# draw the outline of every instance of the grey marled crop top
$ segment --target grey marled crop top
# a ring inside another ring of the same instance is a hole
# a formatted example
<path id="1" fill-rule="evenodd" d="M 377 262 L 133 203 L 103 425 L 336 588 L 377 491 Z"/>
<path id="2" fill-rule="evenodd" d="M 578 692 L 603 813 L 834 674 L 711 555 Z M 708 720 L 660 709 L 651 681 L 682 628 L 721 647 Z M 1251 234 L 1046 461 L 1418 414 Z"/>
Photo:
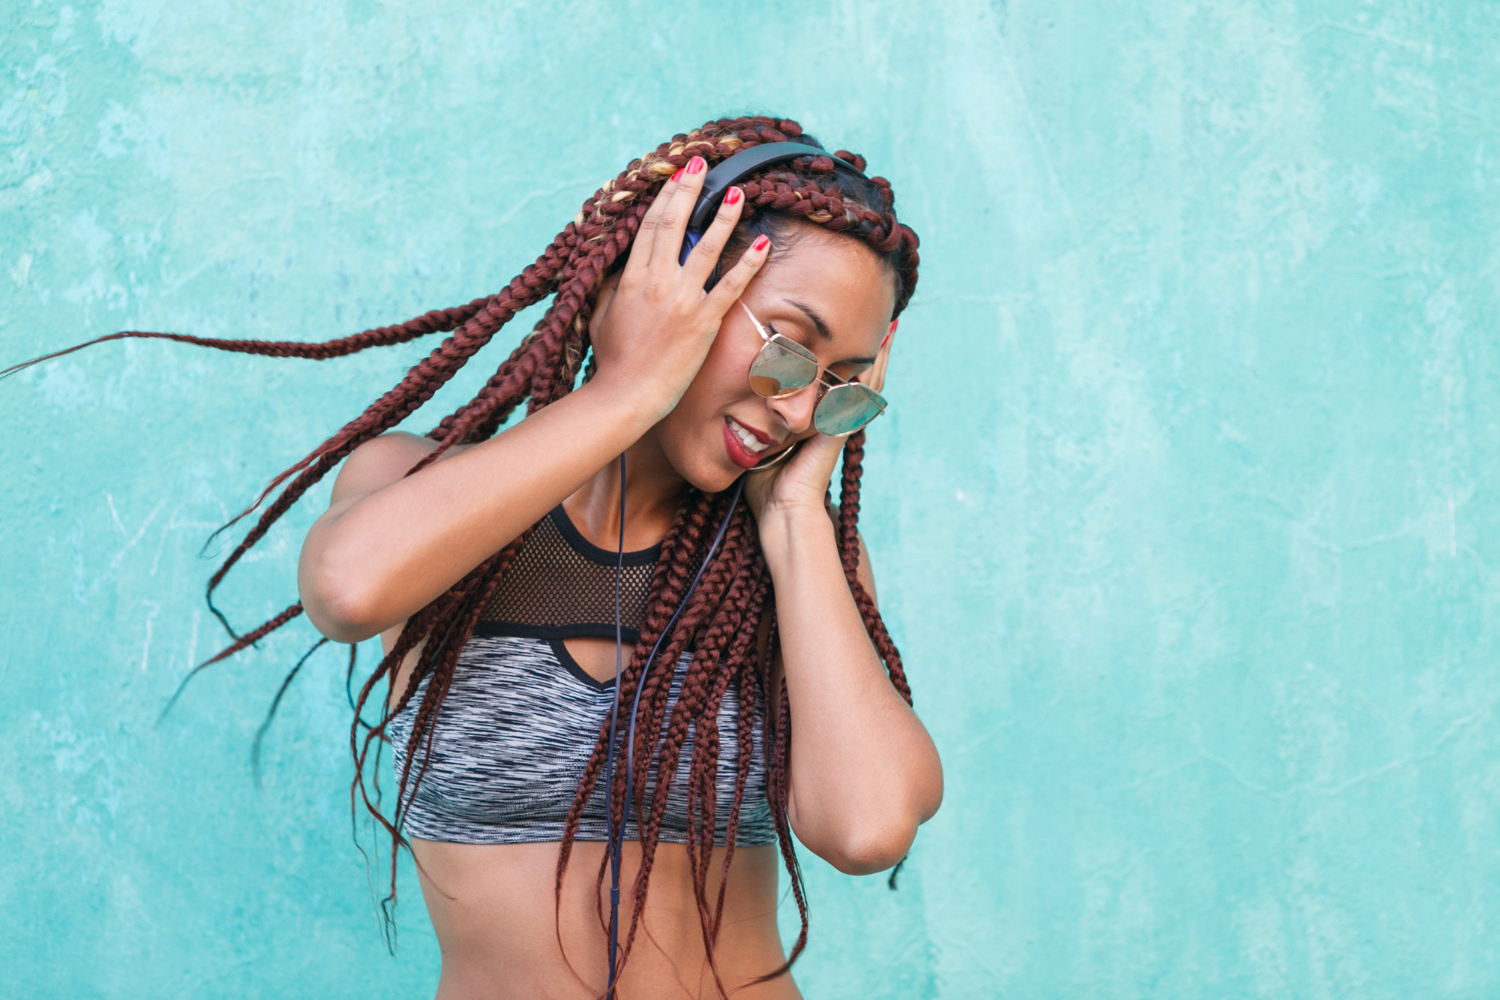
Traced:
<path id="1" fill-rule="evenodd" d="M 561 840 L 565 820 L 614 694 L 614 678 L 602 683 L 585 672 L 568 653 L 562 639 L 583 636 L 614 638 L 614 576 L 618 554 L 587 542 L 559 506 L 533 532 L 460 653 L 449 692 L 437 717 L 427 771 L 406 807 L 402 832 L 423 839 L 480 844 L 520 843 Z M 737 844 L 773 844 L 776 838 L 765 793 L 764 717 L 757 709 L 753 732 L 751 769 L 742 804 Z M 731 685 L 718 711 L 719 748 L 715 815 L 717 843 L 724 844 L 740 751 L 737 734 L 738 695 Z M 626 554 L 621 602 L 624 640 L 635 643 L 661 545 Z M 686 841 L 686 787 L 693 743 L 692 734 L 682 748 L 660 835 L 662 843 Z M 580 840 L 608 840 L 608 823 L 603 781 L 591 794 L 576 837 Z M 399 775 L 415 711 L 427 686 L 424 678 L 414 698 L 387 726 Z M 675 705 L 692 652 L 679 658 L 668 702 Z M 634 810 L 625 837 L 639 839 Z"/>

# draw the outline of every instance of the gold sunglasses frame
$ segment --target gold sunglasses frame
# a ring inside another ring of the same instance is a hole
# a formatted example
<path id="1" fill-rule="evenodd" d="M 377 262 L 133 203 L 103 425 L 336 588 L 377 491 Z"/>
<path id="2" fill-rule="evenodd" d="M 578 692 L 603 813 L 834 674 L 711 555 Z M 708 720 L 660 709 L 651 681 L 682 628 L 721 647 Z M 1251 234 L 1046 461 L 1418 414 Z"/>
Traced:
<path id="1" fill-rule="evenodd" d="M 751 370 L 772 344 L 812 364 L 814 375 L 808 382 L 787 391 L 773 395 L 761 392 L 751 381 L 752 390 L 764 398 L 783 399 L 802 391 L 815 382 L 821 383 L 828 388 L 821 391 L 815 405 L 813 422 L 816 428 L 818 422 L 818 411 L 833 390 L 845 388 L 859 390 L 875 407 L 875 412 L 862 423 L 851 429 L 832 436 L 848 435 L 862 429 L 884 412 L 889 404 L 882 395 L 864 384 L 850 380 L 840 381 L 830 381 L 830 376 L 812 352 L 802 345 L 780 334 L 770 334 L 741 299 L 740 304 L 764 342 L 761 350 L 751 364 Z M 819 433 L 828 433 L 819 426 Z"/>

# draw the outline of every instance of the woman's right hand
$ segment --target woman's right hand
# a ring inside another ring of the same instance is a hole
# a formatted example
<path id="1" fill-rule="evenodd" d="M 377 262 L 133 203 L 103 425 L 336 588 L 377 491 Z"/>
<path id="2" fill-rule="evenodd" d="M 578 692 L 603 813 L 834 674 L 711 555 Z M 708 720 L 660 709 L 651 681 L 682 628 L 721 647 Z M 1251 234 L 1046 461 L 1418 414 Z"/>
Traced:
<path id="1" fill-rule="evenodd" d="M 697 155 L 667 181 L 644 216 L 623 270 L 604 282 L 590 322 L 590 334 L 598 368 L 595 379 L 655 402 L 662 417 L 674 407 L 702 365 L 725 314 L 768 258 L 769 241 L 750 248 L 707 294 L 703 288 L 742 212 L 745 198 L 740 187 L 730 187 L 712 222 L 683 265 L 678 263 L 687 223 L 707 175 L 706 162 Z"/>
<path id="2" fill-rule="evenodd" d="M 427 605 L 525 530 L 633 443 L 676 404 L 702 363 L 724 314 L 766 259 L 766 246 L 750 251 L 706 296 L 702 288 L 741 212 L 744 198 L 724 206 L 684 266 L 677 263 L 686 223 L 706 174 L 700 158 L 698 171 L 669 181 L 645 215 L 624 270 L 603 288 L 590 324 L 599 367 L 589 389 L 568 395 L 485 441 L 454 449 L 413 475 L 406 473 L 437 444 L 432 440 L 392 434 L 363 444 L 349 458 L 334 485 L 330 507 L 309 530 L 299 561 L 299 589 L 308 618 L 326 637 L 353 643 L 393 628 Z"/>

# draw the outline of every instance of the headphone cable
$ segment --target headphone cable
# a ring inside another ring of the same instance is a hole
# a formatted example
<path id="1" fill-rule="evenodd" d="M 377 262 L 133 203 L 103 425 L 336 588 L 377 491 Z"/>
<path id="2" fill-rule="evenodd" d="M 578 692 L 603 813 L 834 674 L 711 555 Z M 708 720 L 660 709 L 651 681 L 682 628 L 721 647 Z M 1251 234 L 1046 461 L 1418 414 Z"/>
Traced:
<path id="1" fill-rule="evenodd" d="M 623 557 L 625 504 L 625 455 L 620 456 L 621 478 L 621 509 L 618 560 L 615 584 L 617 658 L 614 699 L 611 711 L 610 742 L 606 763 L 608 799 L 607 813 L 611 826 L 609 844 L 611 867 L 610 964 L 605 1000 L 613 1000 L 617 969 L 619 884 L 622 846 L 630 812 L 633 771 L 633 748 L 636 719 L 646 677 L 662 646 L 693 594 L 721 544 L 743 491 L 744 476 L 736 480 L 733 495 L 711 545 L 683 598 L 659 636 L 645 665 L 634 697 L 627 730 L 626 755 L 626 796 L 618 827 L 614 827 L 612 785 L 616 745 L 622 652 L 620 597 Z"/>

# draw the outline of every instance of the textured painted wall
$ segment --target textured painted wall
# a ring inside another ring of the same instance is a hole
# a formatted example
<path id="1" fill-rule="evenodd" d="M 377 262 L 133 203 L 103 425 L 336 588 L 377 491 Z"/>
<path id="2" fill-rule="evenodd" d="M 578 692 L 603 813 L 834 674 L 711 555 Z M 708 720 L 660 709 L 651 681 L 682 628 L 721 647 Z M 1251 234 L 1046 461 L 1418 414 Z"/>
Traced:
<path id="1" fill-rule="evenodd" d="M 923 238 L 923 283 L 898 339 L 889 415 L 871 435 L 865 526 L 890 620 L 948 769 L 945 808 L 923 831 L 897 893 L 809 858 L 814 939 L 796 972 L 808 997 L 1492 997 L 1500 995 L 1499 501 L 1500 6 L 1483 0 L 1010 2 L 704 3 L 263 3 L 5 2 L 0 58 L 0 360 L 10 362 L 118 329 L 170 329 L 219 336 L 325 339 L 493 291 L 530 260 L 600 181 L 664 138 L 725 111 L 775 110 L 870 158 Z M 0 600 L 0 977 L 6 994 L 40 997 L 425 996 L 439 959 L 410 868 L 404 871 L 398 957 L 384 953 L 348 811 L 347 714 L 338 652 L 319 652 L 270 731 L 263 788 L 250 780 L 248 744 L 282 673 L 314 636 L 303 622 L 197 680 L 161 726 L 155 718 L 186 671 L 224 641 L 201 601 L 206 534 L 424 354 L 421 344 L 324 364 L 235 357 L 159 343 L 111 343 L 1 382 Z M 299 539 L 326 501 L 326 485 L 286 519 L 221 591 L 235 623 L 253 625 L 291 601 Z M 422 431 L 475 388 L 509 347 L 497 342 L 409 426 Z"/>

